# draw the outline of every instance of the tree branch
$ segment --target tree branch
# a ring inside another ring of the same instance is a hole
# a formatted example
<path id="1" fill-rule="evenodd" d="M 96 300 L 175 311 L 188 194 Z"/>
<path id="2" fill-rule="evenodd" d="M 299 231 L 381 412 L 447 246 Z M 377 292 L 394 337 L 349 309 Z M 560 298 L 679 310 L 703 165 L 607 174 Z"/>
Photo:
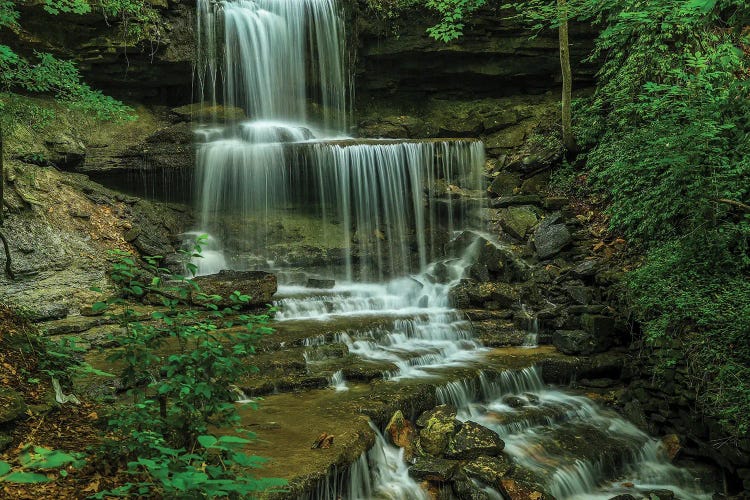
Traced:
<path id="1" fill-rule="evenodd" d="M 745 212 L 750 213 L 750 205 L 737 201 L 729 199 L 724 198 L 720 198 L 712 200 L 718 203 L 728 204 Z"/>

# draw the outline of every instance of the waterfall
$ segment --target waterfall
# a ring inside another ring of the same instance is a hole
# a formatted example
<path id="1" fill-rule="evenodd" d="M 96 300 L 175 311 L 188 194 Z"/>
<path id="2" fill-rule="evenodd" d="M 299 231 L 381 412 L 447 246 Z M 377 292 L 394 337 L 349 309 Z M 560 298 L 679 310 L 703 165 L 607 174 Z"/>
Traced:
<path id="1" fill-rule="evenodd" d="M 436 399 L 456 406 L 459 420 L 471 419 L 496 431 L 506 442 L 505 453 L 523 468 L 544 479 L 544 487 L 558 498 L 595 499 L 660 487 L 674 490 L 679 498 L 702 499 L 706 496 L 692 484 L 688 473 L 668 463 L 657 442 L 627 422 L 584 397 L 547 387 L 537 367 L 505 372 L 480 371 L 472 378 L 450 381 L 451 369 L 460 368 L 462 376 L 480 363 L 488 350 L 475 340 L 470 323 L 449 301 L 450 290 L 461 282 L 476 259 L 480 240 L 450 239 L 460 231 L 482 235 L 472 224 L 483 201 L 484 147 L 476 140 L 395 141 L 382 139 L 354 139 L 347 136 L 348 77 L 344 59 L 344 28 L 338 0 L 198 0 L 198 53 L 196 80 L 204 110 L 196 134 L 196 188 L 202 231 L 217 235 L 209 241 L 199 273 L 225 267 L 244 267 L 249 261 L 276 270 L 290 282 L 282 282 L 276 300 L 278 325 L 291 324 L 304 333 L 306 325 L 326 323 L 327 332 L 299 340 L 308 371 L 323 370 L 334 398 L 352 397 L 361 389 L 353 376 L 348 385 L 344 377 L 351 354 L 379 368 L 388 385 L 425 378 L 437 381 Z M 306 494 L 316 499 L 427 499 L 427 494 L 409 475 L 403 451 L 389 444 L 374 425 L 375 445 L 351 464 L 331 467 L 329 475 Z M 299 286 L 309 276 L 337 279 L 333 288 L 311 289 Z M 528 346 L 537 345 L 538 323 L 530 314 Z M 465 245 L 446 258 L 444 249 L 454 242 Z M 477 485 L 489 498 L 499 498 L 499 493 Z M 331 363 L 331 353 L 344 356 L 339 364 Z M 503 244 L 491 235 L 486 240 L 499 247 Z M 328 343 L 341 344 L 338 349 L 324 349 Z M 304 279 L 291 278 L 300 268 Z"/>
<path id="2" fill-rule="evenodd" d="M 388 443 L 382 433 L 370 421 L 370 426 L 375 435 L 375 443 L 369 451 L 361 455 L 347 470 L 335 472 L 318 484 L 316 490 L 305 496 L 311 500 L 369 500 L 376 498 L 387 500 L 427 500 L 429 497 L 416 481 L 409 476 L 407 467 L 403 457 L 403 450 Z"/>
<path id="3" fill-rule="evenodd" d="M 198 0 L 198 43 L 197 83 L 202 100 L 215 114 L 197 129 L 196 184 L 202 231 L 221 235 L 224 242 L 237 242 L 241 250 L 274 262 L 280 267 L 294 267 L 298 263 L 285 246 L 296 238 L 295 228 L 287 228 L 290 218 L 314 217 L 319 222 L 321 238 L 328 250 L 344 256 L 340 268 L 327 273 L 349 280 L 380 280 L 421 270 L 441 253 L 439 233 L 461 227 L 472 210 L 481 198 L 484 149 L 478 141 L 397 142 L 382 140 L 354 140 L 346 137 L 347 82 L 342 41 L 346 38 L 336 0 Z M 247 120 L 220 119 L 217 104 L 243 110 Z M 454 200 L 459 188 L 464 188 L 463 201 Z M 224 234 L 231 225 L 232 235 Z"/>
<path id="4" fill-rule="evenodd" d="M 223 95 L 222 103 L 226 106 L 242 108 L 253 120 L 278 120 L 306 124 L 308 115 L 308 98 L 322 106 L 320 123 L 327 129 L 339 132 L 345 130 L 347 81 L 343 62 L 344 54 L 342 42 L 346 36 L 336 0 L 198 0 L 198 82 L 202 101 L 214 104 L 220 103 L 219 96 Z"/>
<path id="5" fill-rule="evenodd" d="M 672 490 L 678 498 L 689 500 L 704 500 L 711 497 L 700 489 L 688 472 L 671 464 L 665 455 L 660 443 L 614 413 L 601 408 L 589 399 L 544 386 L 538 366 L 520 370 L 510 370 L 495 374 L 480 372 L 478 378 L 451 382 L 436 389 L 437 400 L 458 408 L 458 419 L 478 422 L 497 432 L 505 442 L 505 452 L 524 468 L 545 479 L 545 488 L 557 499 L 607 500 L 620 494 L 632 494 L 641 491 L 664 489 Z M 616 473 L 618 481 L 607 481 Z"/>

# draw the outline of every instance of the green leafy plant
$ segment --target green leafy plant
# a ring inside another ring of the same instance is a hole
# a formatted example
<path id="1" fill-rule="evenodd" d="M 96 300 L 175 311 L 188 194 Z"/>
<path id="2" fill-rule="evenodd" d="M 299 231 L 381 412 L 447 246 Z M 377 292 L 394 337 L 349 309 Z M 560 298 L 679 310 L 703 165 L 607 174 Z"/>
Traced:
<path id="1" fill-rule="evenodd" d="M 95 311 L 118 307 L 121 311 L 114 316 L 127 332 L 112 339 L 120 348 L 109 358 L 111 362 L 122 365 L 121 376 L 131 402 L 120 407 L 109 417 L 109 428 L 122 439 L 106 444 L 108 452 L 128 458 L 128 471 L 141 479 L 109 493 L 123 494 L 153 492 L 168 496 L 177 496 L 196 491 L 210 497 L 235 493 L 244 494 L 284 484 L 276 480 L 260 480 L 251 475 L 246 469 L 260 466 L 262 459 L 247 455 L 238 448 L 250 444 L 252 435 L 242 436 L 227 434 L 215 438 L 209 434 L 210 430 L 231 428 L 239 422 L 233 385 L 256 370 L 248 361 L 254 351 L 253 343 L 259 336 L 271 333 L 267 315 L 246 315 L 241 309 L 250 298 L 236 291 L 229 297 L 230 305 L 222 307 L 222 297 L 203 294 L 195 280 L 160 267 L 160 257 L 150 257 L 141 262 L 125 252 L 115 251 L 111 276 L 120 286 L 122 295 L 93 305 Z M 159 301 L 161 308 L 145 316 L 134 309 L 131 300 Z M 185 257 L 200 257 L 203 237 Z M 192 275 L 196 266 L 188 264 Z"/>
<path id="2" fill-rule="evenodd" d="M 72 454 L 37 446 L 28 445 L 24 448 L 18 458 L 19 466 L 14 468 L 8 462 L 0 461 L 0 482 L 23 483 L 43 483 L 51 481 L 49 473 L 56 470 L 58 475 L 65 477 L 69 474 L 67 468 L 78 468 L 84 464 L 83 454 L 77 453 Z"/>
<path id="3" fill-rule="evenodd" d="M 585 171 L 568 170 L 569 178 L 584 176 L 589 182 L 588 188 L 606 200 L 613 230 L 620 232 L 646 255 L 642 267 L 626 277 L 631 303 L 644 328 L 645 338 L 655 357 L 662 359 L 658 368 L 663 373 L 674 371 L 679 363 L 689 370 L 703 412 L 720 420 L 728 431 L 739 436 L 750 431 L 750 391 L 747 311 L 750 295 L 747 285 L 750 280 L 750 179 L 749 100 L 750 90 L 747 25 L 750 18 L 750 3 L 736 0 L 629 0 L 614 2 L 567 0 L 568 19 L 597 23 L 602 27 L 590 60 L 601 63 L 594 96 L 576 103 L 576 135 L 585 152 Z M 510 4 L 535 29 L 554 28 L 559 21 L 554 1 L 532 0 Z M 572 189 L 575 182 L 558 180 L 559 184 Z"/>

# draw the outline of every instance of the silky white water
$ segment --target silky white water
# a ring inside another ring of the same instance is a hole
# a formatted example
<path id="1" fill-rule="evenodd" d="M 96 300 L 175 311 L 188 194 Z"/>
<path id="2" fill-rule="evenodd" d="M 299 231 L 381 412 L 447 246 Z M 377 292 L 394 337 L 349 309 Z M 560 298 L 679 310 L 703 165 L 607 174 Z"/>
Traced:
<path id="1" fill-rule="evenodd" d="M 671 465 L 661 444 L 613 412 L 605 410 L 587 398 L 551 388 L 543 384 L 539 367 L 519 371 L 509 371 L 496 375 L 480 374 L 479 381 L 455 382 L 438 388 L 436 394 L 441 402 L 454 405 L 458 410 L 458 419 L 475 421 L 496 431 L 506 443 L 505 452 L 526 469 L 535 472 L 548 491 L 557 499 L 605 500 L 617 495 L 663 489 L 673 491 L 678 499 L 701 500 L 710 498 L 688 471 Z"/>

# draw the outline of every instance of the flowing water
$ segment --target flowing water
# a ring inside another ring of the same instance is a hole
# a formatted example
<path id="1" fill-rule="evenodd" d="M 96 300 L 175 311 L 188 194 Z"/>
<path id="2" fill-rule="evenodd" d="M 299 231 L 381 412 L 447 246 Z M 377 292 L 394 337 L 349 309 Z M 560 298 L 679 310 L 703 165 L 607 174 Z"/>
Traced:
<path id="1" fill-rule="evenodd" d="M 449 294 L 474 262 L 480 238 L 459 238 L 464 248 L 447 258 L 442 249 L 465 228 L 479 233 L 475 215 L 482 202 L 483 145 L 473 140 L 395 141 L 347 138 L 348 83 L 341 8 L 336 0 L 198 0 L 199 59 L 196 72 L 206 118 L 196 131 L 197 164 L 196 179 L 202 230 L 222 237 L 210 237 L 198 267 L 202 275 L 249 260 L 279 271 L 278 322 L 346 324 L 341 320 L 372 317 L 393 319 L 373 328 L 342 330 L 305 339 L 307 364 L 322 362 L 315 348 L 338 343 L 361 359 L 391 367 L 383 372 L 387 384 L 413 380 L 435 380 L 438 400 L 455 405 L 462 420 L 472 419 L 496 430 L 507 443 L 506 452 L 518 463 L 538 476 L 545 487 L 558 498 L 608 498 L 622 492 L 666 488 L 686 499 L 705 498 L 687 472 L 670 465 L 658 443 L 616 415 L 602 409 L 587 398 L 545 386 L 536 368 L 447 383 L 441 382 L 441 374 L 458 367 L 477 366 L 489 351 L 475 340 L 469 320 L 450 306 Z M 374 426 L 375 446 L 347 468 L 332 473 L 309 494 L 315 499 L 427 499 L 427 495 L 410 476 L 402 451 L 389 444 Z M 306 248 L 305 226 L 312 226 L 326 265 L 300 252 Z M 302 285 L 308 276 L 337 278 L 332 289 L 314 289 Z M 329 386 L 344 395 L 350 390 L 342 369 L 330 374 Z M 538 329 L 535 315 L 529 311 L 527 347 L 536 346 Z M 220 108 L 240 108 L 247 118 L 230 120 Z M 481 484 L 490 499 L 500 495 Z M 303 221 L 292 232 L 289 220 Z"/>

